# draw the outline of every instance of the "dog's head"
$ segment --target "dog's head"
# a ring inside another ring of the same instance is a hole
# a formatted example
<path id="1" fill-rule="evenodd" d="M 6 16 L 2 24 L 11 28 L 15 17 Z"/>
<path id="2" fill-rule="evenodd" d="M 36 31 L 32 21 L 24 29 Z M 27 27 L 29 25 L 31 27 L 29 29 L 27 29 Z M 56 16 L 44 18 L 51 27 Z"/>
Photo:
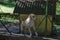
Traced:
<path id="1" fill-rule="evenodd" d="M 32 20 L 36 20 L 36 15 L 32 13 L 29 15 Z"/>

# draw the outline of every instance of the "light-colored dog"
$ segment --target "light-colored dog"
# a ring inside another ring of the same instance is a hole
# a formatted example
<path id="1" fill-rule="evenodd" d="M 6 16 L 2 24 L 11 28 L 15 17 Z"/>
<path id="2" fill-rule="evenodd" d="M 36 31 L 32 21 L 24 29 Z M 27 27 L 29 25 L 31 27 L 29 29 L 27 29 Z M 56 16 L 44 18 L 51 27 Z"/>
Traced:
<path id="1" fill-rule="evenodd" d="M 38 36 L 38 33 L 36 32 L 35 25 L 36 15 L 34 14 L 29 14 L 29 15 L 26 20 L 23 20 L 23 18 L 21 18 L 21 34 L 22 32 L 22 31 L 26 29 L 27 28 L 29 30 L 30 34 L 30 36 L 32 36 L 32 32 L 31 29 L 32 27 L 34 31 L 36 36 Z M 25 29 L 22 28 L 25 27 Z"/>

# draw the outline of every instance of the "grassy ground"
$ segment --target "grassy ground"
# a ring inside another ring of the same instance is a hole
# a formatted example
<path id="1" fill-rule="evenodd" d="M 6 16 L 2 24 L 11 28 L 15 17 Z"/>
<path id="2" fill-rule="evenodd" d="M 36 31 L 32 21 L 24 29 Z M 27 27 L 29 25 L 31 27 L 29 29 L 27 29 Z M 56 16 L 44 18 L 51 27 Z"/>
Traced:
<path id="1" fill-rule="evenodd" d="M 14 23 L 18 23 L 19 21 L 19 20 L 9 17 L 2 17 L 0 20 L 6 21 Z"/>
<path id="2" fill-rule="evenodd" d="M 0 13 L 13 13 L 14 7 L 7 7 L 3 5 L 0 5 Z"/>

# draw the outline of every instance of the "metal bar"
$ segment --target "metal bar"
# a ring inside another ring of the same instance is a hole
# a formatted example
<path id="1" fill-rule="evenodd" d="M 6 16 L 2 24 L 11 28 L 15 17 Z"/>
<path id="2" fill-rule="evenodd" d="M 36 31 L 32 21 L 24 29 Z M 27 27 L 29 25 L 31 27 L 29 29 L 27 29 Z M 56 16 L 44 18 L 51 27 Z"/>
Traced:
<path id="1" fill-rule="evenodd" d="M 54 25 L 53 27 L 54 23 L 53 22 L 54 22 L 56 15 L 56 0 L 54 0 L 54 11 L 53 9 L 54 13 L 53 11 L 54 14 L 52 19 L 52 24 L 51 33 L 52 37 L 54 33 L 53 34 L 54 30 Z"/>
<path id="2" fill-rule="evenodd" d="M 52 22 L 49 16 L 48 17 L 49 21 Z"/>
<path id="3" fill-rule="evenodd" d="M 20 28 L 21 28 L 20 23 L 21 25 L 20 15 L 19 13 L 18 17 L 19 16 L 19 33 L 21 33 L 21 29 Z"/>
<path id="4" fill-rule="evenodd" d="M 47 37 L 47 23 L 48 19 L 47 21 L 48 13 L 48 0 L 46 2 L 46 20 L 45 29 L 45 33 Z"/>
<path id="5" fill-rule="evenodd" d="M 44 20 L 46 16 L 42 19 L 42 20 L 37 27 L 39 27 Z"/>
<path id="6" fill-rule="evenodd" d="M 0 21 L 2 24 L 10 34 L 11 34 L 11 33 L 7 27 L 3 24 L 1 20 Z"/>

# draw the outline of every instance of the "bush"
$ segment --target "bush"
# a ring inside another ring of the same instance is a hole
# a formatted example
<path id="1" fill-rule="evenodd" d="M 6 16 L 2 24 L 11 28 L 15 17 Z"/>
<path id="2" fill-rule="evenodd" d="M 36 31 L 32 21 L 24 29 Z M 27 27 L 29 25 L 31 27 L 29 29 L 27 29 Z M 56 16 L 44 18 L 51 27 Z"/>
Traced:
<path id="1" fill-rule="evenodd" d="M 13 0 L 14 1 L 10 0 L 1 0 L 0 3 L 1 4 L 6 6 L 11 7 L 15 6 L 15 1 Z"/>

